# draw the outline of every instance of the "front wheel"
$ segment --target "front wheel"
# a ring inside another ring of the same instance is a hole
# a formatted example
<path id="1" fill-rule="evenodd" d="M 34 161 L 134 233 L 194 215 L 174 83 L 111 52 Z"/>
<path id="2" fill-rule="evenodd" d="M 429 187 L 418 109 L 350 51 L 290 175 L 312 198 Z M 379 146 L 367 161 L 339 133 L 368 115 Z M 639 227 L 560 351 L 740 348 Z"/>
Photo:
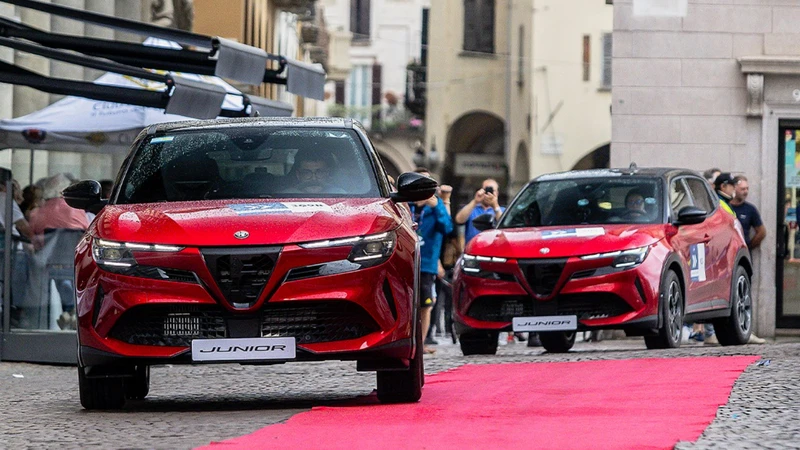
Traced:
<path id="1" fill-rule="evenodd" d="M 543 332 L 539 333 L 539 338 L 544 349 L 551 353 L 566 353 L 573 347 L 576 337 L 576 332 L 562 332 Z"/>
<path id="2" fill-rule="evenodd" d="M 645 336 L 645 342 L 648 349 L 659 349 L 676 348 L 680 346 L 683 321 L 684 302 L 683 297 L 683 292 L 680 281 L 675 271 L 669 270 L 662 283 L 659 297 L 662 319 L 663 320 L 656 336 Z"/>
<path id="3" fill-rule="evenodd" d="M 419 401 L 421 397 L 424 380 L 423 343 L 421 321 L 418 319 L 415 338 L 416 342 L 416 348 L 414 356 L 410 361 L 408 370 L 394 371 L 377 371 L 377 396 L 380 402 L 385 403 L 411 403 Z"/>
<path id="4" fill-rule="evenodd" d="M 139 365 L 134 370 L 134 376 L 126 380 L 125 388 L 126 398 L 134 400 L 142 400 L 149 394 L 150 380 L 150 367 L 145 365 Z"/>
<path id="5" fill-rule="evenodd" d="M 464 356 L 475 355 L 496 355 L 498 344 L 498 332 L 486 331 L 474 331 L 460 335 L 459 337 L 460 347 Z"/>
<path id="6" fill-rule="evenodd" d="M 730 301 L 731 307 L 731 312 L 729 316 L 725 318 L 713 321 L 716 334 L 720 344 L 724 346 L 735 345 L 742 345 L 747 343 L 752 332 L 752 313 L 751 280 L 749 275 L 745 269 L 741 266 L 737 266 L 732 282 L 731 297 Z"/>
<path id="7" fill-rule="evenodd" d="M 125 377 L 110 375 L 94 378 L 87 377 L 84 367 L 78 366 L 78 376 L 79 382 L 80 400 L 83 407 L 88 410 L 111 410 L 120 409 L 124 407 L 126 399 L 125 384 Z"/>

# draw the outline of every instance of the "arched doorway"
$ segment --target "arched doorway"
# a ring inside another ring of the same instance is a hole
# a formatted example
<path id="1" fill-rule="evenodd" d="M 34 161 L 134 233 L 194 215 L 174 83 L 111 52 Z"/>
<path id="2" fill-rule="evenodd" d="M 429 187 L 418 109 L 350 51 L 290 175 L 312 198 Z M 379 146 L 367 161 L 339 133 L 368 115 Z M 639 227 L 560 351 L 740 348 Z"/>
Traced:
<path id="1" fill-rule="evenodd" d="M 530 174 L 529 159 L 527 147 L 524 142 L 520 142 L 518 145 L 513 167 L 512 165 L 513 174 L 511 182 L 509 186 L 509 195 L 514 197 L 530 179 Z"/>
<path id="2" fill-rule="evenodd" d="M 507 204 L 508 170 L 505 162 L 504 145 L 504 121 L 495 115 L 481 110 L 464 114 L 449 127 L 446 140 L 446 156 L 442 176 L 442 182 L 453 186 L 453 211 L 467 203 L 473 198 L 475 190 L 479 188 L 485 178 L 495 178 L 501 187 L 500 204 Z"/>
<path id="3" fill-rule="evenodd" d="M 573 166 L 572 170 L 586 170 L 604 168 L 610 168 L 610 144 L 606 144 L 597 148 L 586 155 L 582 158 Z"/>

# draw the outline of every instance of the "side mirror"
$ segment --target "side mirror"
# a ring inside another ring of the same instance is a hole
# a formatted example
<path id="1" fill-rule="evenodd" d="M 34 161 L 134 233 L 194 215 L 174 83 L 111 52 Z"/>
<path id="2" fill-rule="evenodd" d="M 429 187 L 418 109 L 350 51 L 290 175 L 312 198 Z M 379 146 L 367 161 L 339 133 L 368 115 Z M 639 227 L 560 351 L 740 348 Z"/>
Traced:
<path id="1" fill-rule="evenodd" d="M 495 213 L 487 213 L 479 216 L 472 220 L 472 224 L 478 231 L 483 231 L 491 229 L 495 227 Z"/>
<path id="2" fill-rule="evenodd" d="M 63 190 L 63 195 L 66 202 L 69 206 L 73 208 L 96 213 L 106 205 L 107 201 L 101 199 L 102 188 L 99 182 L 92 180 L 84 180 L 70 186 Z"/>
<path id="3" fill-rule="evenodd" d="M 704 222 L 708 213 L 702 209 L 695 206 L 686 206 L 681 208 L 678 214 L 676 225 L 683 225 L 698 224 Z"/>
<path id="4" fill-rule="evenodd" d="M 391 193 L 391 199 L 396 202 L 412 202 L 426 200 L 434 195 L 439 184 L 432 179 L 417 173 L 411 172 L 400 174 L 397 181 L 397 192 Z"/>

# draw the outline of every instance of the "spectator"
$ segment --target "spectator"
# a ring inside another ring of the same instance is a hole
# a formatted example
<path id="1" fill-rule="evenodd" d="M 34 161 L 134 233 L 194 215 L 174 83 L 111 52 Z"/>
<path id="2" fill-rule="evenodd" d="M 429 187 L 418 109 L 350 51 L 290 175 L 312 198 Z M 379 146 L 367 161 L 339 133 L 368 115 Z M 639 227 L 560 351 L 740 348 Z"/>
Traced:
<path id="1" fill-rule="evenodd" d="M 39 207 L 44 203 L 43 197 L 43 191 L 41 187 L 34 185 L 30 185 L 23 189 L 22 194 L 23 200 L 20 204 L 20 207 L 26 219 L 30 221 L 30 212 Z"/>
<path id="2" fill-rule="evenodd" d="M 735 197 L 735 187 L 733 183 L 733 176 L 727 172 L 721 173 L 715 178 L 714 185 L 715 190 L 720 200 L 720 204 L 723 209 L 735 217 L 735 214 L 730 206 L 730 201 Z"/>
<path id="3" fill-rule="evenodd" d="M 709 184 L 713 186 L 714 182 L 719 175 L 721 174 L 721 170 L 717 168 L 712 168 L 707 170 L 703 173 L 703 177 L 709 182 Z"/>
<path id="4" fill-rule="evenodd" d="M 435 195 L 429 199 L 409 204 L 412 216 L 417 224 L 417 232 L 421 240 L 420 295 L 420 304 L 423 336 L 427 336 L 431 317 L 431 309 L 435 303 L 436 298 L 435 283 L 439 273 L 441 249 L 444 237 L 452 231 L 453 225 L 443 200 Z M 418 168 L 416 172 L 429 177 L 431 172 L 424 168 Z M 425 346 L 424 351 L 428 353 L 434 353 L 435 349 Z"/>
<path id="5" fill-rule="evenodd" d="M 40 237 L 48 229 L 63 229 L 84 230 L 88 228 L 88 221 L 85 212 L 69 207 L 63 197 L 62 191 L 71 184 L 70 180 L 62 174 L 57 174 L 47 180 L 44 184 L 43 193 L 44 205 L 31 212 L 31 230 L 38 241 L 33 243 L 40 248 L 43 241 Z"/>
<path id="6" fill-rule="evenodd" d="M 751 252 L 758 247 L 766 236 L 766 228 L 761 219 L 760 214 L 756 207 L 750 203 L 745 201 L 749 194 L 749 186 L 747 178 L 743 175 L 738 175 L 733 180 L 733 184 L 735 188 L 735 195 L 730 205 L 734 212 L 742 227 L 745 240 Z M 748 343 L 753 344 L 762 344 L 767 341 L 751 333 Z M 754 233 L 751 238 L 751 231 Z"/>
<path id="7" fill-rule="evenodd" d="M 489 178 L 483 181 L 481 188 L 477 190 L 472 200 L 466 205 L 459 210 L 455 217 L 456 224 L 465 224 L 464 248 L 469 241 L 480 232 L 473 226 L 472 221 L 479 216 L 488 213 L 495 213 L 495 219 L 499 219 L 505 209 L 498 204 L 498 200 L 499 186 L 496 180 Z"/>
<path id="8" fill-rule="evenodd" d="M 32 233 L 31 228 L 22 211 L 16 201 L 12 201 L 12 219 L 13 225 L 12 232 L 12 236 L 23 236 L 28 239 L 32 238 L 33 233 Z M 6 192 L 6 186 L 4 183 L 0 183 L 0 225 L 4 229 L 6 228 L 5 219 L 5 214 L 7 197 Z"/>
<path id="9" fill-rule="evenodd" d="M 743 175 L 738 175 L 733 180 L 735 191 L 735 195 L 730 204 L 743 228 L 744 237 L 748 247 L 751 251 L 759 247 L 761 243 L 766 236 L 766 228 L 761 220 L 760 213 L 754 205 L 745 201 L 749 194 L 749 186 L 747 178 Z M 751 238 L 751 229 L 755 233 Z"/>

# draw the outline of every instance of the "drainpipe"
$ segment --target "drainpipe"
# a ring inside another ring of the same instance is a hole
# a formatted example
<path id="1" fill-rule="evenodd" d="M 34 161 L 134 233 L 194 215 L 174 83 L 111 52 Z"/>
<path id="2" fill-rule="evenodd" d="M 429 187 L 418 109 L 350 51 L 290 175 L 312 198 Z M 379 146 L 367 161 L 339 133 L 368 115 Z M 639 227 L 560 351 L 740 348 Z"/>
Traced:
<path id="1" fill-rule="evenodd" d="M 512 22 L 513 0 L 507 0 L 507 58 L 506 67 L 507 71 L 506 82 L 506 123 L 504 135 L 504 149 L 507 169 L 506 172 L 507 181 L 506 186 L 507 196 L 511 191 L 511 153 L 511 135 L 510 131 L 512 110 L 511 106 L 512 98 L 511 90 L 513 73 L 512 54 L 512 39 L 513 35 Z"/>

